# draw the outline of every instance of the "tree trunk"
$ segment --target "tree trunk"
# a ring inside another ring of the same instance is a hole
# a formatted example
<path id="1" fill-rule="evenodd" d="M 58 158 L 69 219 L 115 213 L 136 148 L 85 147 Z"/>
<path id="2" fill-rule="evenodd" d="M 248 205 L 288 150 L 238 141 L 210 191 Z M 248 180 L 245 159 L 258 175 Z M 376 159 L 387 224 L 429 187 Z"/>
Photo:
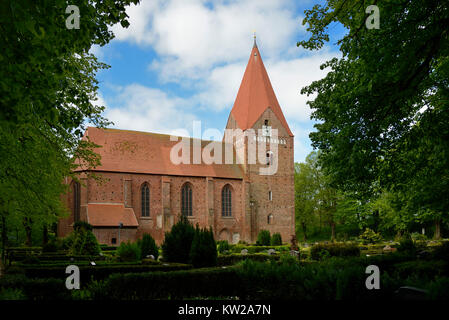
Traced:
<path id="1" fill-rule="evenodd" d="M 46 225 L 44 223 L 43 228 L 43 240 L 42 242 L 43 246 L 47 244 L 48 242 L 48 229 Z"/>
<path id="2" fill-rule="evenodd" d="M 336 237 L 335 236 L 335 222 L 332 222 L 331 225 L 331 241 L 334 242 Z"/>
<path id="3" fill-rule="evenodd" d="M 32 221 L 31 219 L 27 217 L 28 218 L 24 218 L 24 227 L 26 234 L 26 246 L 31 247 L 32 243 L 32 230 L 31 225 Z"/>
<path id="4" fill-rule="evenodd" d="M 436 219 L 435 222 L 435 232 L 434 237 L 437 241 L 438 240 L 441 238 L 441 232 L 440 227 L 441 221 L 440 219 Z"/>
<path id="5" fill-rule="evenodd" d="M 303 237 L 305 243 L 307 240 L 306 229 L 306 225 L 303 221 L 302 225 L 303 233 Z"/>
<path id="6" fill-rule="evenodd" d="M 7 234 L 6 219 L 3 215 L 1 220 L 2 224 L 2 230 L 1 234 L 2 240 L 2 246 L 1 261 L 2 265 L 0 267 L 1 269 L 3 266 L 3 262 L 5 262 L 5 258 L 7 241 Z"/>

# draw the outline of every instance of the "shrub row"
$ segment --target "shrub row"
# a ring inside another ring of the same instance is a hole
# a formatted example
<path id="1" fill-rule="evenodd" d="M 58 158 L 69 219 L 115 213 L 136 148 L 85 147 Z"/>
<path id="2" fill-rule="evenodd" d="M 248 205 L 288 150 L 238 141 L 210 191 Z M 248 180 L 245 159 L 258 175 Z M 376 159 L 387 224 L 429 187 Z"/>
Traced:
<path id="1" fill-rule="evenodd" d="M 23 275 L 5 275 L 0 278 L 0 292 L 11 291 L 15 291 L 15 299 L 22 297 L 29 300 L 67 300 L 71 299 L 71 293 L 65 286 L 65 277 L 60 279 L 30 279 Z"/>
<path id="2" fill-rule="evenodd" d="M 274 246 L 247 246 L 239 244 L 235 244 L 237 245 L 229 245 L 229 249 L 228 250 L 233 253 L 240 253 L 244 249 L 248 250 L 248 253 L 251 254 L 255 253 L 259 253 L 272 249 L 276 250 L 278 252 L 286 252 L 290 250 L 290 248 L 288 245 Z"/>
<path id="3" fill-rule="evenodd" d="M 93 283 L 87 288 L 89 298 L 96 300 L 139 300 L 162 299 L 177 299 L 197 297 L 221 297 L 238 296 L 241 289 L 241 282 L 234 268 L 201 268 L 201 269 L 166 272 L 119 274 L 112 275 L 102 283 Z"/>
<path id="4" fill-rule="evenodd" d="M 357 245 L 353 244 L 335 243 L 329 244 L 317 244 L 312 247 L 310 253 L 312 260 L 321 260 L 327 257 L 341 257 L 360 256 L 360 249 Z"/>
<path id="5" fill-rule="evenodd" d="M 233 265 L 237 263 L 248 259 L 250 260 L 257 261 L 261 261 L 261 262 L 269 260 L 279 260 L 279 255 L 256 254 L 249 254 L 245 255 L 237 254 L 231 254 L 227 255 L 222 255 L 217 258 L 217 262 L 218 266 L 224 266 Z"/>
<path id="6" fill-rule="evenodd" d="M 182 270 L 191 269 L 192 265 L 170 263 L 172 264 L 152 264 L 130 265 L 123 264 L 109 265 L 99 265 L 93 266 L 89 265 L 79 266 L 81 282 L 86 281 L 106 279 L 110 275 L 114 273 L 138 273 L 143 272 L 166 271 Z M 67 266 L 38 266 L 34 267 L 24 267 L 23 270 L 25 275 L 30 278 L 49 278 L 66 279 L 67 275 L 65 272 Z"/>

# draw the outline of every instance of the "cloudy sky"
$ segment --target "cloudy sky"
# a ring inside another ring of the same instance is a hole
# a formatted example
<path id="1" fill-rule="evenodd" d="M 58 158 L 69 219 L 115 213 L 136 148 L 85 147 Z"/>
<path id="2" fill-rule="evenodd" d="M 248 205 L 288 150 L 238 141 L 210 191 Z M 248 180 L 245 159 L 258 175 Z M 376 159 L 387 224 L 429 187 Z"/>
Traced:
<path id="1" fill-rule="evenodd" d="M 305 9 L 309 9 L 320 1 L 304 0 L 300 1 L 288 0 L 216 0 L 212 1 L 198 0 L 141 0 L 140 5 L 128 7 L 130 27 L 126 29 L 116 26 L 112 28 L 116 38 L 104 47 L 93 47 L 92 52 L 101 60 L 112 67 L 97 74 L 100 82 L 99 102 L 106 106 L 105 117 L 114 122 L 115 128 L 164 133 L 169 134 L 179 129 L 185 129 L 192 133 L 192 121 L 201 120 L 202 131 L 211 128 L 223 130 L 234 102 L 252 48 L 254 30 L 257 36 L 257 44 L 277 97 L 288 123 L 295 136 L 295 161 L 303 161 L 312 148 L 308 135 L 314 128 L 306 101 L 314 98 L 299 94 L 301 88 L 325 76 L 327 70 L 320 70 L 319 65 L 340 53 L 335 45 L 336 39 L 345 32 L 339 25 L 331 26 L 331 40 L 329 45 L 319 51 L 310 52 L 296 46 L 296 42 L 307 38 L 306 26 L 301 25 Z"/>

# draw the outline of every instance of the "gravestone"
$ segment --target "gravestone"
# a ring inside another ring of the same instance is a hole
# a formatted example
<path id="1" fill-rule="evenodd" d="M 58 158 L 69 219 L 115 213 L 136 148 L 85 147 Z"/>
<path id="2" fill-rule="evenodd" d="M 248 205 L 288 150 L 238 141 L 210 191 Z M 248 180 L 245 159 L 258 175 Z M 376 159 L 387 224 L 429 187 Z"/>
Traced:
<path id="1" fill-rule="evenodd" d="M 270 249 L 267 251 L 268 255 L 272 255 L 276 253 L 275 249 Z"/>
<path id="2" fill-rule="evenodd" d="M 247 255 L 248 254 L 248 250 L 246 249 L 242 249 L 241 251 L 241 255 Z"/>

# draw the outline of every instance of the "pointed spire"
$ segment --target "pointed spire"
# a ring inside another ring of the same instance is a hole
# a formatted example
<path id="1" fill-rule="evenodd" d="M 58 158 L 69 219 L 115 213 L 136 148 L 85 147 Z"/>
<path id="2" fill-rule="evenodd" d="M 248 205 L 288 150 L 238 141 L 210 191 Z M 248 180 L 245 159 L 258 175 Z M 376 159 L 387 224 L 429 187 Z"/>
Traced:
<path id="1" fill-rule="evenodd" d="M 255 41 L 256 39 L 254 35 L 254 44 L 240 87 L 231 112 L 240 129 L 245 130 L 252 127 L 265 111 L 266 109 L 270 108 L 279 120 L 290 136 L 293 136 L 286 121 L 273 89 Z"/>

